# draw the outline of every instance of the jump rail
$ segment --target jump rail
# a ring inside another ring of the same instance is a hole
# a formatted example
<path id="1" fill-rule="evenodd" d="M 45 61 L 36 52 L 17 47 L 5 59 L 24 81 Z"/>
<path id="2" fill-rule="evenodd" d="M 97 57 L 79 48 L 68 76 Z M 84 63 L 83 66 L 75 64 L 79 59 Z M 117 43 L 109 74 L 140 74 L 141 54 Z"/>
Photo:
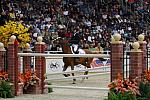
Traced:
<path id="1" fill-rule="evenodd" d="M 64 51 L 45 51 L 45 53 L 51 54 L 52 53 L 62 53 Z"/>
<path id="2" fill-rule="evenodd" d="M 98 90 L 105 91 L 109 91 L 109 89 L 108 88 L 104 88 L 92 87 L 85 87 L 71 86 L 64 86 L 50 85 L 45 85 L 46 87 L 57 88 L 70 89 L 76 89 L 89 90 Z"/>
<path id="3" fill-rule="evenodd" d="M 19 56 L 34 56 L 47 57 L 93 57 L 91 58 L 97 57 L 110 58 L 110 55 L 106 54 L 52 54 L 38 53 L 18 53 Z"/>
<path id="4" fill-rule="evenodd" d="M 105 67 L 91 68 L 79 70 L 75 70 L 71 71 L 61 72 L 53 73 L 45 74 L 45 76 L 51 75 L 62 74 L 73 73 L 77 72 L 90 71 L 101 69 L 110 68 L 109 66 L 105 66 Z"/>
<path id="5" fill-rule="evenodd" d="M 108 74 L 111 72 L 109 71 L 101 73 L 100 73 L 88 75 L 84 75 L 76 76 L 65 77 L 61 78 L 57 78 L 45 79 L 46 83 L 47 81 L 58 80 L 71 79 L 79 78 L 83 78 L 96 76 Z"/>

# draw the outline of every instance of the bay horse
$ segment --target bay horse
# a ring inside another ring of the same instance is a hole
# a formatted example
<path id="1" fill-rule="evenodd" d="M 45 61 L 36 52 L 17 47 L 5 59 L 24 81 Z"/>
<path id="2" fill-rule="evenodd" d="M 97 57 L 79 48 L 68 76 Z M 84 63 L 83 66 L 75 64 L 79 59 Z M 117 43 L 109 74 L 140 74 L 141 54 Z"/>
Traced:
<path id="1" fill-rule="evenodd" d="M 87 68 L 88 68 L 92 67 L 90 65 L 93 59 L 94 58 L 88 57 L 81 57 L 79 58 L 75 57 L 77 58 L 73 57 L 63 57 L 64 67 L 63 66 L 63 71 L 66 71 L 69 65 L 70 67 L 71 65 L 71 70 L 74 70 L 74 66 L 79 64 L 83 65 Z M 69 42 L 69 40 L 65 40 L 61 39 L 59 41 L 62 48 L 63 53 L 66 54 L 72 54 L 71 48 L 69 44 L 68 46 Z M 83 49 L 86 55 L 87 54 L 92 54 L 92 52 L 86 48 L 87 49 Z M 88 73 L 88 71 L 86 71 L 85 70 L 84 75 L 87 75 Z M 68 74 L 64 74 L 65 78 L 66 77 L 70 76 Z M 73 79 L 73 84 L 75 84 L 76 79 Z M 72 76 L 74 76 L 74 73 L 72 73 Z"/>

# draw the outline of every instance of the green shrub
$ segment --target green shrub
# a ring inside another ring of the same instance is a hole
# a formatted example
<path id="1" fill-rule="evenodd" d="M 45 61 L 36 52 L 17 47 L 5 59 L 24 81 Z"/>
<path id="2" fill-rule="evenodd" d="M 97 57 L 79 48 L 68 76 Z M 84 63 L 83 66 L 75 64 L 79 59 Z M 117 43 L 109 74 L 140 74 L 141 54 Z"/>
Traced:
<path id="1" fill-rule="evenodd" d="M 11 87 L 10 82 L 6 82 L 5 80 L 0 80 L 0 97 L 5 98 L 10 98 L 14 97 L 13 93 L 12 92 L 12 85 Z"/>
<path id="2" fill-rule="evenodd" d="M 141 95 L 138 97 L 138 100 L 150 100 L 149 97 L 150 99 L 150 84 L 146 84 L 142 82 L 141 82 L 139 86 L 139 90 Z"/>
<path id="3" fill-rule="evenodd" d="M 108 95 L 108 100 L 137 100 L 135 95 L 131 92 L 130 91 L 126 92 L 125 91 L 123 95 L 121 92 L 116 93 L 112 91 L 110 91 Z"/>
<path id="4" fill-rule="evenodd" d="M 48 88 L 48 93 L 49 93 L 53 92 L 53 88 L 49 87 Z M 48 85 L 53 85 L 50 83 L 48 83 Z"/>

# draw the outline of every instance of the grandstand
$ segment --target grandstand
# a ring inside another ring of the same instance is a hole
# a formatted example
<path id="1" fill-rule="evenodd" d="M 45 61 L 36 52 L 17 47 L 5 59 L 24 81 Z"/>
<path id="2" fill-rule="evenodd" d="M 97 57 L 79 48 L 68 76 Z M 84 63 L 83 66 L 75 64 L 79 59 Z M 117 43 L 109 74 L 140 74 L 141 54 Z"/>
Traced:
<path id="1" fill-rule="evenodd" d="M 84 48 L 84 44 L 94 44 L 96 47 L 99 42 L 104 50 L 109 50 L 111 37 L 114 33 L 119 33 L 123 36 L 122 40 L 125 41 L 132 42 L 137 40 L 137 36 L 142 33 L 146 36 L 146 40 L 149 44 L 150 36 L 150 15 L 149 10 L 150 12 L 149 0 L 125 0 L 110 0 L 13 0 L 15 1 L 9 0 L 1 0 L 1 7 L 0 11 L 1 15 L 1 21 L 0 25 L 4 25 L 5 21 L 12 20 L 22 22 L 25 26 L 29 28 L 29 32 L 32 38 L 31 46 L 34 47 L 35 39 L 36 41 L 37 36 L 44 36 L 44 42 L 46 42 L 50 50 L 56 47 L 55 42 L 52 42 L 53 39 L 57 37 L 65 37 L 69 38 L 76 34 L 80 36 L 79 40 L 80 47 Z"/>

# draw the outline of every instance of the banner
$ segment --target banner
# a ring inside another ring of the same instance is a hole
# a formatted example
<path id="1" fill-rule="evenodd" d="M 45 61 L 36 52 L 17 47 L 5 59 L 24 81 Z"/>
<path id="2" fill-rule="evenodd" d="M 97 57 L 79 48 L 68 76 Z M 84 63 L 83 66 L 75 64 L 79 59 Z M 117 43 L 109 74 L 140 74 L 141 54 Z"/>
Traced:
<path id="1" fill-rule="evenodd" d="M 106 59 L 106 61 L 101 61 L 100 59 L 96 58 L 94 58 L 91 64 L 92 69 L 93 68 L 97 67 L 110 66 L 110 59 Z"/>
<path id="2" fill-rule="evenodd" d="M 62 72 L 64 64 L 63 59 L 62 61 L 62 57 L 58 58 L 46 58 L 46 73 L 50 73 L 49 74 L 51 73 Z"/>
<path id="3" fill-rule="evenodd" d="M 61 72 L 63 71 L 64 61 L 63 63 L 62 57 L 58 58 L 46 58 L 46 72 L 47 74 Z M 106 67 L 110 67 L 110 59 L 107 59 L 103 61 L 97 58 L 94 58 L 91 64 L 91 68 L 95 68 L 100 67 L 103 69 L 91 71 L 92 72 L 107 71 L 111 70 L 109 69 L 111 68 L 104 68 Z M 74 70 L 81 70 L 86 69 L 86 66 L 84 66 L 80 64 L 79 64 L 75 66 L 74 65 Z M 66 71 L 71 71 L 71 67 L 68 67 Z"/>

